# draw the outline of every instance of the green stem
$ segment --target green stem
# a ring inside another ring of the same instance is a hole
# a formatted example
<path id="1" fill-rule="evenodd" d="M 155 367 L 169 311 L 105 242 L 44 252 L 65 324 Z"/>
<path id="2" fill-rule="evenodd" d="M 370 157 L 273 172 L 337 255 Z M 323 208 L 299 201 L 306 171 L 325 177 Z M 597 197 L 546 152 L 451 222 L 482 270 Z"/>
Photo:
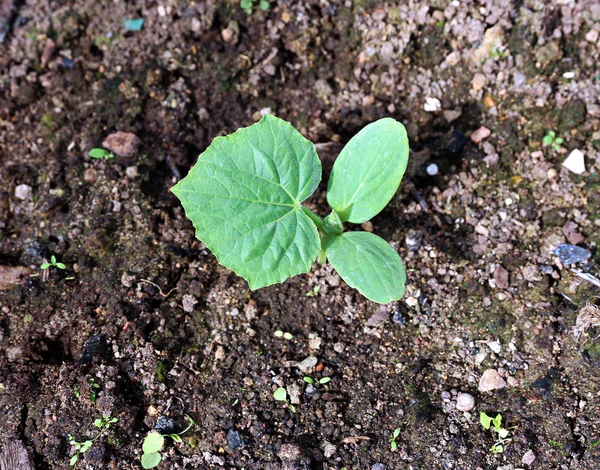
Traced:
<path id="1" fill-rule="evenodd" d="M 323 222 L 321 218 L 320 218 L 315 214 L 307 208 L 303 206 L 301 206 L 301 208 L 306 215 L 312 220 L 320 231 L 323 232 L 324 230 Z"/>

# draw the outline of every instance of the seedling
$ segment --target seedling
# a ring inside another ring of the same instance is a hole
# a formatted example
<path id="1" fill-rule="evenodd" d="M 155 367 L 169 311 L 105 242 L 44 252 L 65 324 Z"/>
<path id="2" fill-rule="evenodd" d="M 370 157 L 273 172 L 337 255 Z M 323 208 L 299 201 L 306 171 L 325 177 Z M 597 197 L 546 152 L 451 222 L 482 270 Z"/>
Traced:
<path id="1" fill-rule="evenodd" d="M 559 151 L 562 149 L 561 145 L 564 141 L 564 139 L 560 137 L 556 137 L 556 135 L 555 131 L 551 130 L 544 136 L 543 141 L 543 143 L 547 146 L 549 146 L 553 147 L 555 151 Z"/>
<path id="2" fill-rule="evenodd" d="M 182 441 L 180 436 L 187 432 L 195 423 L 189 415 L 185 414 L 185 416 L 189 422 L 187 427 L 182 431 L 178 433 L 164 434 L 154 430 L 145 437 L 142 447 L 143 453 L 141 459 L 141 464 L 144 469 L 150 469 L 155 467 L 162 461 L 162 456 L 160 452 L 163 448 L 165 443 L 165 437 L 170 437 L 175 443 L 181 443 Z"/>
<path id="3" fill-rule="evenodd" d="M 308 376 L 303 376 L 303 381 L 309 384 L 313 385 L 317 383 L 321 385 L 328 384 L 331 380 L 331 378 L 327 376 L 322 378 L 317 381 L 314 379 Z"/>
<path id="4" fill-rule="evenodd" d="M 112 424 L 118 422 L 118 418 L 111 418 L 108 416 L 103 416 L 101 419 L 99 418 L 93 421 L 94 426 L 99 429 L 99 433 L 94 438 L 81 442 L 76 441 L 73 435 L 68 434 L 69 442 L 75 449 L 75 453 L 70 460 L 70 466 L 75 466 L 81 456 L 90 449 L 94 442 L 107 431 L 109 430 Z"/>
<path id="5" fill-rule="evenodd" d="M 284 402 L 288 404 L 288 408 L 289 408 L 291 412 L 295 413 L 297 411 L 296 410 L 295 406 L 290 403 L 288 403 L 287 396 L 287 392 L 285 388 L 283 387 L 278 387 L 273 394 L 273 396 L 275 400 Z"/>
<path id="6" fill-rule="evenodd" d="M 517 426 L 506 428 L 502 427 L 502 418 L 501 414 L 497 414 L 495 418 L 490 417 L 484 412 L 480 412 L 480 422 L 487 431 L 493 424 L 492 431 L 497 433 L 497 439 L 490 449 L 492 453 L 496 454 L 504 452 L 506 445 L 512 441 L 512 437 L 509 437 L 510 434 Z"/>
<path id="7" fill-rule="evenodd" d="M 88 153 L 91 158 L 98 159 L 110 159 L 114 158 L 114 154 L 104 149 L 100 148 L 95 148 L 91 150 Z"/>
<path id="8" fill-rule="evenodd" d="M 392 451 L 396 451 L 397 449 L 397 445 L 396 440 L 399 436 L 401 432 L 401 428 L 397 428 L 393 431 L 392 435 L 391 444 L 391 449 Z"/>
<path id="9" fill-rule="evenodd" d="M 405 292 L 406 273 L 398 253 L 383 239 L 369 232 L 354 231 L 344 232 L 343 222 L 360 224 L 371 219 L 385 207 L 397 191 L 408 162 L 408 139 L 404 125 L 390 118 L 385 118 L 368 125 L 350 140 L 335 161 L 328 184 L 327 200 L 332 212 L 323 220 L 301 204 L 315 191 L 321 179 L 321 164 L 314 145 L 285 121 L 268 114 L 257 123 L 225 137 L 217 137 L 199 159 L 188 175 L 172 188 L 172 192 L 181 200 L 187 216 L 195 226 L 197 238 L 204 242 L 222 264 L 247 280 L 252 290 L 282 282 L 289 277 L 308 272 L 316 258 L 322 263 L 328 260 L 348 285 L 357 289 L 370 300 L 384 304 L 401 298 Z"/>
<path id="10" fill-rule="evenodd" d="M 321 289 L 321 285 L 317 285 L 311 290 L 306 293 L 306 296 L 311 297 L 315 296 Z"/>
<path id="11" fill-rule="evenodd" d="M 97 390 L 101 389 L 100 388 L 100 385 L 96 383 L 94 379 L 90 377 L 89 381 L 90 387 L 89 400 L 91 403 L 95 403 L 97 399 Z"/>
<path id="12" fill-rule="evenodd" d="M 274 333 L 274 337 L 275 336 L 278 338 L 282 338 L 282 337 L 287 340 L 289 340 L 293 339 L 293 335 L 292 334 L 288 332 L 284 332 L 280 330 L 276 330 Z"/>
<path id="13" fill-rule="evenodd" d="M 263 11 L 267 11 L 270 6 L 269 0 L 241 0 L 240 7 L 249 15 L 251 15 L 254 7 L 257 6 Z"/>
<path id="14" fill-rule="evenodd" d="M 49 263 L 43 263 L 40 267 L 40 269 L 45 270 L 49 269 L 51 267 L 55 267 L 59 269 L 64 270 L 66 269 L 66 265 L 60 262 L 57 262 L 56 257 L 52 255 Z"/>

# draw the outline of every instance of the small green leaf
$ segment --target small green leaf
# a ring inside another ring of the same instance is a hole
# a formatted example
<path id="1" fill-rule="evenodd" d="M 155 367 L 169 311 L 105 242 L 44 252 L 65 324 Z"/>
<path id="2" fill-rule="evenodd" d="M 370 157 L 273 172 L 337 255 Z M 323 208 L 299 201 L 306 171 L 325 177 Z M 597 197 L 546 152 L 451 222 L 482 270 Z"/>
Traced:
<path id="1" fill-rule="evenodd" d="M 370 219 L 381 211 L 388 203 L 396 192 L 406 168 L 408 160 L 409 148 L 407 134 L 403 125 L 391 118 L 384 118 L 368 125 L 352 138 L 342 150 L 334 164 L 328 184 L 327 200 L 329 204 L 338 214 L 342 222 L 362 223 Z"/>
<path id="2" fill-rule="evenodd" d="M 109 154 L 109 152 L 104 149 L 99 148 L 95 148 L 89 151 L 89 156 L 96 159 L 101 159 L 106 158 Z"/>
<path id="3" fill-rule="evenodd" d="M 287 401 L 287 393 L 285 388 L 281 387 L 278 387 L 273 394 L 274 399 L 278 401 Z"/>
<path id="4" fill-rule="evenodd" d="M 506 429 L 502 428 L 498 430 L 498 434 L 500 438 L 504 439 L 505 438 L 509 435 L 509 431 Z"/>
<path id="5" fill-rule="evenodd" d="M 70 466 L 75 466 L 79 458 L 79 454 L 77 452 L 76 454 L 72 456 L 69 462 Z"/>
<path id="6" fill-rule="evenodd" d="M 51 264 L 54 265 L 56 264 L 56 258 L 53 254 L 51 257 Z"/>
<path id="7" fill-rule="evenodd" d="M 44 263 L 39 267 L 43 270 L 44 270 L 48 269 L 51 265 L 50 263 Z"/>
<path id="8" fill-rule="evenodd" d="M 383 239 L 371 233 L 365 232 L 346 232 L 341 235 L 333 237 L 326 241 L 325 248 L 327 257 L 332 265 L 348 285 L 357 289 L 366 297 L 375 302 L 385 304 L 401 298 L 405 292 L 406 275 L 403 263 L 395 250 Z"/>
<path id="9" fill-rule="evenodd" d="M 266 11 L 268 10 L 270 5 L 268 1 L 266 0 L 260 0 L 259 7 L 261 10 Z"/>
<path id="10" fill-rule="evenodd" d="M 295 413 L 296 411 L 296 407 L 294 405 L 290 404 L 289 403 L 289 408 L 292 413 Z"/>
<path id="11" fill-rule="evenodd" d="M 313 144 L 307 140 L 287 122 L 268 114 L 257 123 L 225 137 L 217 137 L 201 156 L 185 178 L 173 187 L 172 191 L 181 201 L 187 215 L 195 226 L 197 238 L 203 241 L 223 265 L 231 269 L 247 280 L 252 290 L 281 282 L 294 275 L 308 272 L 320 249 L 320 239 L 314 222 L 301 208 L 300 204 L 314 192 L 321 178 L 321 164 Z"/>
<path id="12" fill-rule="evenodd" d="M 391 447 L 392 451 L 396 451 L 397 449 L 397 443 L 394 441 L 391 442 Z"/>
<path id="13" fill-rule="evenodd" d="M 174 442 L 178 443 L 182 443 L 183 442 L 181 437 L 177 434 L 171 434 L 170 436 Z"/>
<path id="14" fill-rule="evenodd" d="M 554 139 L 552 136 L 548 135 L 545 135 L 543 139 L 543 143 L 546 145 L 551 145 L 553 143 Z"/>
<path id="15" fill-rule="evenodd" d="M 85 453 L 93 444 L 93 442 L 89 440 L 87 441 L 85 441 L 81 447 L 80 451 L 81 453 Z"/>
<path id="16" fill-rule="evenodd" d="M 58 268 L 63 270 L 66 269 L 66 265 L 60 262 L 58 262 L 54 265 Z"/>
<path id="17" fill-rule="evenodd" d="M 240 5 L 242 9 L 251 9 L 252 7 L 252 0 L 241 0 L 241 1 Z"/>
<path id="18" fill-rule="evenodd" d="M 293 335 L 291 333 L 287 332 L 286 331 L 283 335 L 283 338 L 287 340 L 289 340 L 293 339 Z"/>
<path id="19" fill-rule="evenodd" d="M 395 440 L 398 436 L 399 438 L 400 432 L 401 434 L 401 430 L 400 428 L 396 428 L 393 433 L 393 437 Z"/>
<path id="20" fill-rule="evenodd" d="M 497 414 L 497 415 L 493 420 L 494 430 L 498 432 L 498 431 L 501 427 L 502 423 L 502 418 L 501 414 Z"/>
<path id="21" fill-rule="evenodd" d="M 102 427 L 103 423 L 101 419 L 97 418 L 99 419 L 95 419 L 93 423 L 95 427 L 99 427 L 98 428 Z"/>
<path id="22" fill-rule="evenodd" d="M 488 416 L 485 412 L 480 412 L 480 422 L 485 429 L 490 429 L 490 428 L 492 421 L 492 417 Z"/>
<path id="23" fill-rule="evenodd" d="M 164 436 L 158 432 L 154 431 L 147 435 L 144 440 L 142 448 L 143 452 L 148 454 L 150 453 L 154 453 L 159 451 L 163 448 L 164 444 Z"/>
<path id="24" fill-rule="evenodd" d="M 560 137 L 556 138 L 554 142 L 557 144 L 562 144 L 564 141 L 564 139 Z"/>
<path id="25" fill-rule="evenodd" d="M 329 377 L 324 377 L 319 380 L 319 384 L 326 384 L 330 382 L 331 380 L 331 378 Z"/>
<path id="26" fill-rule="evenodd" d="M 282 336 L 284 335 L 283 331 L 279 330 L 277 330 L 274 332 L 274 336 L 278 338 L 284 337 Z"/>
<path id="27" fill-rule="evenodd" d="M 504 446 L 501 444 L 497 443 L 493 445 L 491 449 L 492 453 L 495 454 L 502 453 L 504 450 Z"/>
<path id="28" fill-rule="evenodd" d="M 313 384 L 314 384 L 314 380 L 310 377 L 307 376 L 303 377 L 303 379 L 306 383 Z"/>
<path id="29" fill-rule="evenodd" d="M 161 454 L 157 452 L 153 452 L 149 453 L 145 453 L 142 455 L 141 462 L 143 468 L 146 469 L 150 469 L 156 467 L 160 462 L 162 458 Z"/>

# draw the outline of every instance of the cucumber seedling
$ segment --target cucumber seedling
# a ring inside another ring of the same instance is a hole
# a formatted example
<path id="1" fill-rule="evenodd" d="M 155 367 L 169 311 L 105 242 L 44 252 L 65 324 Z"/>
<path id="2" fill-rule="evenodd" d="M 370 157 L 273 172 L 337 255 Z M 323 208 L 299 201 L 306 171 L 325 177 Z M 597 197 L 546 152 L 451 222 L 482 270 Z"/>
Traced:
<path id="1" fill-rule="evenodd" d="M 360 231 L 344 231 L 343 222 L 359 224 L 369 221 L 387 205 L 397 190 L 407 165 L 409 149 L 407 134 L 403 124 L 387 117 L 368 125 L 350 140 L 335 161 L 328 183 L 327 201 L 333 212 L 322 219 L 301 204 L 316 190 L 321 178 L 322 169 L 314 144 L 306 139 L 286 121 L 267 114 L 257 123 L 225 137 L 217 137 L 199 158 L 186 177 L 173 187 L 172 191 L 180 200 L 196 231 L 196 235 L 215 255 L 220 263 L 247 280 L 252 290 L 279 283 L 292 276 L 308 272 L 316 258 L 322 263 L 328 260 L 347 284 L 357 289 L 370 300 L 384 304 L 402 298 L 405 289 L 406 273 L 398 253 L 383 239 L 372 233 Z"/>

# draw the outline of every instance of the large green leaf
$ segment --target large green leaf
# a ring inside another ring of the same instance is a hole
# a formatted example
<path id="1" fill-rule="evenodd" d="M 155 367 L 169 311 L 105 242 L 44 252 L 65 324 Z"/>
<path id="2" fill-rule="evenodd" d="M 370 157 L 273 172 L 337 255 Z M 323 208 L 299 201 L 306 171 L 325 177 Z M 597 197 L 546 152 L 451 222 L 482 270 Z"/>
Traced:
<path id="1" fill-rule="evenodd" d="M 371 233 L 365 232 L 346 232 L 326 240 L 325 247 L 327 257 L 332 265 L 348 285 L 357 289 L 366 297 L 375 302 L 385 304 L 401 298 L 405 292 L 406 275 L 403 263 L 395 250 L 383 239 Z"/>
<path id="2" fill-rule="evenodd" d="M 391 118 L 384 118 L 366 126 L 347 143 L 334 163 L 328 185 L 327 199 L 329 204 L 338 214 L 343 222 L 361 223 L 371 219 L 387 205 L 397 190 L 407 165 L 409 149 L 407 134 L 403 125 Z"/>
<path id="3" fill-rule="evenodd" d="M 284 281 L 288 277 L 309 271 L 320 249 L 320 241 L 316 226 L 302 209 L 300 203 L 313 193 L 321 178 L 321 165 L 313 145 L 285 121 L 267 114 L 260 122 L 225 137 L 217 137 L 199 159 L 188 175 L 172 188 L 172 192 L 180 199 L 196 230 L 196 235 L 215 255 L 219 262 L 247 280 L 252 290 Z"/>

